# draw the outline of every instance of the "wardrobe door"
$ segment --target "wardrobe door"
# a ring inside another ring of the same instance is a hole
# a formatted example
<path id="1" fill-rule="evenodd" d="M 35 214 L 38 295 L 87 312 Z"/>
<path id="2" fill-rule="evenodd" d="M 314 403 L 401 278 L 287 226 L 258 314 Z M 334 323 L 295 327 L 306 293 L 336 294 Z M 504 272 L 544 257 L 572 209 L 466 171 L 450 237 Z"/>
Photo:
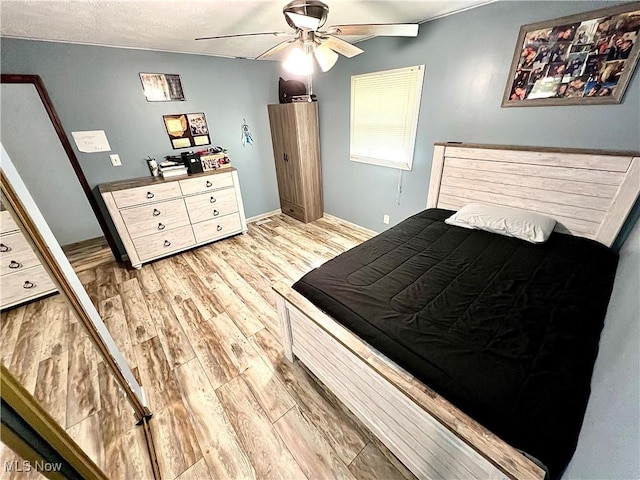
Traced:
<path id="1" fill-rule="evenodd" d="M 298 146 L 295 110 L 284 105 L 270 105 L 269 110 L 275 163 L 280 200 L 299 206 L 303 204 L 303 193 L 301 187 L 300 156 L 298 150 Z"/>
<path id="2" fill-rule="evenodd" d="M 322 177 L 319 138 L 318 111 L 318 102 L 301 102 L 294 105 L 296 113 L 296 139 L 299 151 L 299 167 L 301 182 L 301 189 L 303 193 L 303 203 L 305 214 L 305 222 L 323 217 L 323 204 Z"/>

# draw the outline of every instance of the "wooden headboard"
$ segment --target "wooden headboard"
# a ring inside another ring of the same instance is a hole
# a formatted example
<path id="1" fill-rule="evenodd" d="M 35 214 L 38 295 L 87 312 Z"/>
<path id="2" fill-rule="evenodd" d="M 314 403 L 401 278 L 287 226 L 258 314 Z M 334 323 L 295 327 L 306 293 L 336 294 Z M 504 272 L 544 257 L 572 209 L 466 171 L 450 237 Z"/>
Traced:
<path id="1" fill-rule="evenodd" d="M 428 195 L 427 208 L 443 208 L 457 210 L 467 203 L 475 202 L 508 206 L 535 211 L 556 219 L 558 231 L 597 240 L 608 247 L 612 245 L 640 192 L 640 153 L 569 149 L 452 143 L 436 143 L 435 147 Z"/>

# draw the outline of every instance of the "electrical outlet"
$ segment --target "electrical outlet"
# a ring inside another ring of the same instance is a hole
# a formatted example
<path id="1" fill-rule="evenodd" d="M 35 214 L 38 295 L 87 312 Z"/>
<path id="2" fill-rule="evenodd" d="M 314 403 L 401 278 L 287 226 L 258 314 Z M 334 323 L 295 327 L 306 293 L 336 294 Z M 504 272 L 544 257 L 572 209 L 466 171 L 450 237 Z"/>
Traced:
<path id="1" fill-rule="evenodd" d="M 388 216 L 386 213 L 383 217 L 383 223 L 385 224 L 389 224 L 390 220 L 389 214 Z"/>
<path id="2" fill-rule="evenodd" d="M 118 154 L 111 154 L 110 157 L 111 162 L 114 167 L 121 166 L 122 164 L 120 158 Z"/>

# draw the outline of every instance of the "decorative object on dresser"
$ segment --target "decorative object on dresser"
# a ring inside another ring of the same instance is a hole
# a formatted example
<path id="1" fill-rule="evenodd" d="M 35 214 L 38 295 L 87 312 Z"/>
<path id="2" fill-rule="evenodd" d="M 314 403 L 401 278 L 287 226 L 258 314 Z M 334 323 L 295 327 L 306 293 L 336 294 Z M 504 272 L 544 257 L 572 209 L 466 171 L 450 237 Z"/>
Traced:
<path id="1" fill-rule="evenodd" d="M 282 212 L 306 223 L 323 217 L 323 200 L 321 162 L 319 142 L 318 109 L 316 102 L 301 102 L 297 103 L 268 105 L 268 108 L 280 201 Z"/>
<path id="2" fill-rule="evenodd" d="M 211 171 L 185 177 L 162 179 L 155 176 L 103 184 L 98 187 L 133 267 L 138 268 L 144 263 L 197 246 L 247 231 L 237 170 L 233 167 L 220 171 Z"/>
<path id="3" fill-rule="evenodd" d="M 28 241 L 21 231 L 8 210 L 2 210 L 0 214 L 0 281 L 1 285 L 0 308 L 5 309 L 43 296 L 57 291 L 53 282 L 39 260 Z"/>
<path id="4" fill-rule="evenodd" d="M 207 145 L 211 143 L 209 130 L 204 113 L 200 112 L 198 113 L 191 113 L 168 115 L 164 115 L 163 118 L 167 133 L 171 141 L 173 149 L 176 149 Z"/>
<path id="5" fill-rule="evenodd" d="M 175 176 L 185 176 L 189 173 L 187 167 L 182 163 L 174 161 L 167 160 L 160 163 L 159 168 L 160 175 L 164 178 L 167 178 Z"/>

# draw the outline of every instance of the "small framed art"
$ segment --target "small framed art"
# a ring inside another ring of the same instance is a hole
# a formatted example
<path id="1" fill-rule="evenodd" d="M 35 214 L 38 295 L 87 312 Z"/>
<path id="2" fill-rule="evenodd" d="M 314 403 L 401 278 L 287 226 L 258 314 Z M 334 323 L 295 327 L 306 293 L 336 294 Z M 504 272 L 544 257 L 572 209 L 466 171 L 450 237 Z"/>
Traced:
<path id="1" fill-rule="evenodd" d="M 180 75 L 176 74 L 146 73 L 139 73 L 146 99 L 150 102 L 175 101 L 185 101 Z"/>
<path id="2" fill-rule="evenodd" d="M 174 149 L 187 148 L 197 146 L 203 146 L 211 143 L 208 127 L 205 115 L 202 111 L 198 113 L 191 113 L 168 115 L 164 115 L 163 118 L 166 129 Z"/>

